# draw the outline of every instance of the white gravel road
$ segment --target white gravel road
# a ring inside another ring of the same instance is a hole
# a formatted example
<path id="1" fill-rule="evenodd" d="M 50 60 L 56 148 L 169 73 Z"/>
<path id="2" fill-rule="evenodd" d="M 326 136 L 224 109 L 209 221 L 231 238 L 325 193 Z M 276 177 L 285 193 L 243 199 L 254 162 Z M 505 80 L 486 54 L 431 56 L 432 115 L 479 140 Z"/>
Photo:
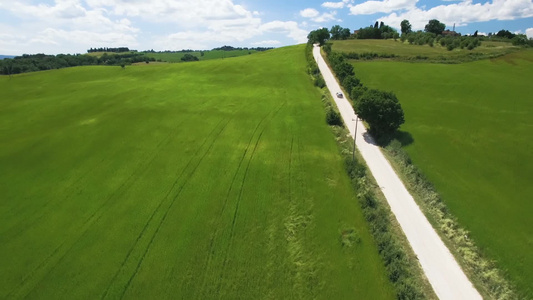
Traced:
<path id="1" fill-rule="evenodd" d="M 483 299 L 466 276 L 448 249 L 434 230 L 381 151 L 367 134 L 363 124 L 360 120 L 357 127 L 356 145 L 366 162 L 372 174 L 381 188 L 394 214 L 406 236 L 428 279 L 439 299 Z M 322 57 L 319 47 L 314 47 L 313 54 L 329 90 L 333 97 L 345 123 L 349 127 L 350 133 L 354 137 L 356 116 L 350 103 L 344 98 L 340 99 L 336 97 L 336 92 L 342 92 L 338 83 Z"/>

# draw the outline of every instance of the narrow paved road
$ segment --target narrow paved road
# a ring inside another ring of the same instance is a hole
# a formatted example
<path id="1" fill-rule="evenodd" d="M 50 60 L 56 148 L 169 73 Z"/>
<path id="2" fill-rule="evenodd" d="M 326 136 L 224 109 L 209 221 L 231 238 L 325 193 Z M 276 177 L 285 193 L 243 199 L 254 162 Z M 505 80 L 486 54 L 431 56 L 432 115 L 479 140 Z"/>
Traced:
<path id="1" fill-rule="evenodd" d="M 428 279 L 439 299 L 483 299 L 466 276 L 450 252 L 430 224 L 389 163 L 367 133 L 363 123 L 359 121 L 357 128 L 356 144 L 372 174 L 381 188 L 394 214 L 419 260 L 422 267 Z M 350 133 L 354 138 L 356 116 L 350 103 L 344 98 L 340 99 L 336 97 L 336 93 L 341 91 L 340 87 L 321 55 L 319 47 L 314 47 L 313 52 L 314 57 L 324 78 L 328 88 L 338 107 L 345 123 L 349 127 Z"/>

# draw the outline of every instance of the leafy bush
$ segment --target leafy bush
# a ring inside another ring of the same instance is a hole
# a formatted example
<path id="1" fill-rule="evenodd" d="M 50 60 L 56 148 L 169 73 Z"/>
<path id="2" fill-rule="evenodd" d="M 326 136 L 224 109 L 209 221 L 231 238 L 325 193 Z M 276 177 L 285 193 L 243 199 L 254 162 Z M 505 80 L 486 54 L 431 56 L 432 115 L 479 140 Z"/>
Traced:
<path id="1" fill-rule="evenodd" d="M 397 130 L 404 121 L 404 114 L 401 106 L 397 98 L 394 93 L 381 91 L 380 90 L 370 89 L 363 94 L 354 105 L 355 110 L 358 116 L 369 123 L 370 127 L 369 131 L 377 138 L 386 136 Z"/>
<path id="2" fill-rule="evenodd" d="M 360 85 L 360 80 L 356 77 L 352 75 L 353 76 L 348 76 L 343 80 L 342 85 L 348 94 L 351 95 L 351 93 L 352 89 L 359 85 Z"/>
<path id="3" fill-rule="evenodd" d="M 325 80 L 323 78 L 319 73 L 315 78 L 314 83 L 314 85 L 322 89 L 323 88 L 326 86 Z"/>
<path id="4" fill-rule="evenodd" d="M 363 94 L 368 90 L 366 87 L 361 84 L 353 88 L 350 94 L 351 99 L 355 102 L 356 101 L 358 101 Z"/>
<path id="5" fill-rule="evenodd" d="M 188 54 L 188 53 L 184 55 L 181 59 L 181 60 L 185 62 L 192 61 L 199 61 L 199 58 L 191 54 Z"/>
<path id="6" fill-rule="evenodd" d="M 328 107 L 326 111 L 326 121 L 328 125 L 335 126 L 343 126 L 343 122 L 341 117 L 339 113 L 334 110 L 333 108 L 329 107 Z"/>

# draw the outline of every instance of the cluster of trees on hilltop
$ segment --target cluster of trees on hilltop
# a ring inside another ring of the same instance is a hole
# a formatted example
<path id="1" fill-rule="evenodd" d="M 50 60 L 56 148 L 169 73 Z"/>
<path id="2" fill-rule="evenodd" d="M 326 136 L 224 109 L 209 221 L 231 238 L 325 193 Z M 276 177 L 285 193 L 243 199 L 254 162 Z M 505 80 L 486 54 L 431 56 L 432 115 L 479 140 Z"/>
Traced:
<path id="1" fill-rule="evenodd" d="M 471 35 L 461 36 L 461 34 L 454 31 L 446 30 L 445 24 L 436 19 L 433 19 L 428 21 L 423 30 L 413 32 L 411 24 L 408 20 L 403 20 L 400 24 L 402 42 L 408 41 L 410 44 L 423 45 L 427 44 L 432 47 L 437 43 L 449 50 L 458 48 L 471 50 L 481 45 L 481 41 L 486 38 L 478 35 L 477 30 Z M 334 25 L 330 30 L 323 28 L 311 31 L 308 35 L 308 41 L 313 44 L 317 43 L 324 46 L 328 40 L 363 39 L 387 39 L 394 38 L 395 40 L 401 36 L 395 29 L 381 22 L 377 21 L 373 25 L 357 30 L 352 34 L 349 28 L 344 28 L 338 25 Z M 495 34 L 489 33 L 488 38 L 510 41 L 515 45 L 526 45 L 533 46 L 533 39 L 528 39 L 524 34 L 514 34 L 506 30 L 501 30 Z"/>
<path id="2" fill-rule="evenodd" d="M 401 33 L 401 41 L 403 42 L 407 41 L 409 44 L 422 45 L 426 44 L 432 47 L 437 43 L 451 51 L 456 48 L 472 50 L 481 45 L 481 41 L 477 37 L 477 31 L 471 36 L 461 36 L 461 34 L 451 31 L 445 31 L 446 26 L 445 24 L 436 19 L 431 19 L 425 26 L 424 31 L 412 31 L 410 22 L 408 20 L 404 20 L 400 23 Z"/>
<path id="3" fill-rule="evenodd" d="M 225 45 L 221 47 L 213 48 L 212 50 L 234 51 L 237 50 L 249 50 L 260 51 L 264 51 L 274 49 L 273 47 L 250 47 L 252 48 L 244 47 L 245 48 L 240 47 L 236 47 L 228 46 Z"/>
<path id="4" fill-rule="evenodd" d="M 369 26 L 364 28 L 360 28 L 355 35 L 356 35 L 357 39 L 387 39 L 392 38 L 397 39 L 399 36 L 398 32 L 393 28 L 389 26 L 384 24 L 384 22 L 380 22 L 376 21 L 374 26 Z"/>
<path id="5" fill-rule="evenodd" d="M 473 34 L 464 36 L 459 33 L 453 31 L 445 30 L 446 25 L 435 19 L 433 19 L 426 24 L 424 31 L 419 31 L 413 32 L 411 29 L 411 25 L 408 20 L 403 20 L 400 25 L 402 35 L 401 39 L 403 41 L 407 40 L 410 44 L 415 44 L 422 45 L 427 44 L 432 46 L 436 43 L 438 43 L 450 50 L 458 48 L 471 50 L 481 45 L 481 41 L 488 39 L 493 40 L 510 42 L 514 45 L 520 45 L 533 46 L 533 39 L 528 39 L 526 35 L 522 34 L 515 34 L 503 29 L 494 34 L 492 33 L 488 33 L 487 37 L 479 35 L 477 29 Z"/>
<path id="6" fill-rule="evenodd" d="M 326 28 L 321 28 L 310 32 L 307 37 L 308 39 L 308 43 L 313 44 L 317 43 L 323 45 L 329 40 L 345 40 L 349 38 L 353 38 L 350 28 L 344 28 L 339 25 L 333 25 L 330 31 Z"/>
<path id="7" fill-rule="evenodd" d="M 533 47 L 533 38 L 528 39 L 526 35 L 524 34 L 515 34 L 507 30 L 502 29 L 496 33 L 493 33 L 489 32 L 487 37 L 491 40 L 510 41 L 511 41 L 513 45 L 522 46 L 526 46 Z"/>
<path id="8" fill-rule="evenodd" d="M 40 54 L 30 55 L 26 54 L 10 59 L 5 59 L 0 61 L 0 74 L 7 75 L 38 71 L 64 68 L 69 67 L 91 65 L 118 65 L 122 66 L 134 63 L 155 61 L 156 60 L 139 53 L 132 53 L 108 55 L 105 53 L 101 57 L 97 57 L 88 55 L 72 55 L 68 54 L 50 55 Z"/>
<path id="9" fill-rule="evenodd" d="M 229 46 L 223 45 L 225 46 L 214 48 L 213 47 L 212 51 L 216 50 L 229 51 L 243 50 L 256 51 L 260 52 L 270 50 L 275 48 L 273 47 L 253 47 L 249 48 L 247 47 L 237 47 Z M 206 51 L 204 50 L 194 50 L 190 49 L 174 50 L 154 51 L 152 48 L 151 50 L 147 50 L 142 52 L 149 53 L 185 53 L 198 52 L 203 53 Z"/>
<path id="10" fill-rule="evenodd" d="M 131 50 L 127 47 L 110 48 L 106 47 L 101 47 L 99 48 L 91 48 L 88 50 L 87 51 L 88 53 L 99 52 L 111 52 L 115 53 L 130 52 L 137 52 L 137 50 Z"/>
<path id="11" fill-rule="evenodd" d="M 352 34 L 350 28 L 344 28 L 338 25 L 334 25 L 329 31 L 326 27 L 309 32 L 308 39 L 310 43 L 318 43 L 323 46 L 328 40 L 343 40 L 356 38 L 359 39 L 379 39 L 398 38 L 399 36 L 398 32 L 393 28 L 381 22 L 376 21 L 375 25 L 358 29 Z"/>

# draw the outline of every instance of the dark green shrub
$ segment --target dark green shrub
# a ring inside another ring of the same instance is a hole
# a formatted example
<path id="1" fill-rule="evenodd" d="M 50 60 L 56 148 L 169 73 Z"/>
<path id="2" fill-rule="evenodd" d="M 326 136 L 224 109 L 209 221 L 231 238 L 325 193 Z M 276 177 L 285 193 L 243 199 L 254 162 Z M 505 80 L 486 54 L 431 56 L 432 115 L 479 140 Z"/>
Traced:
<path id="1" fill-rule="evenodd" d="M 323 78 L 319 73 L 315 78 L 314 83 L 314 85 L 322 89 L 323 88 L 324 88 L 326 84 Z"/>
<path id="2" fill-rule="evenodd" d="M 338 113 L 331 108 L 328 108 L 326 111 L 326 121 L 328 125 L 335 126 L 343 126 L 343 122 L 339 113 Z"/>
<path id="3" fill-rule="evenodd" d="M 343 80 L 342 85 L 345 89 L 349 95 L 351 95 L 351 91 L 357 86 L 360 85 L 360 80 L 353 75 L 352 76 L 348 76 Z"/>

